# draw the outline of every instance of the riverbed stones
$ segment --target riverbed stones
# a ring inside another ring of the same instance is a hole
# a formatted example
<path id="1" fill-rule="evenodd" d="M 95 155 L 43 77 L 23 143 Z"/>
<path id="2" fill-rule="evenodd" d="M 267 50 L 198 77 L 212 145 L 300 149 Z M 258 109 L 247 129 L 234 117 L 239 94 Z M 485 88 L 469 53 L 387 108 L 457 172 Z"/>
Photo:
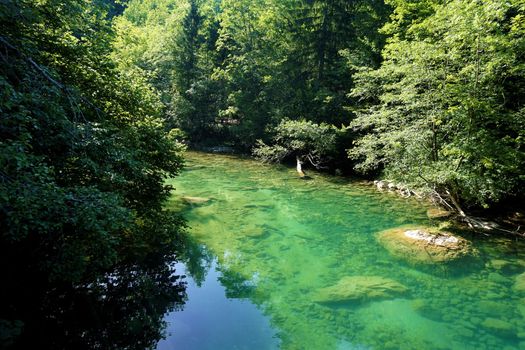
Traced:
<path id="1" fill-rule="evenodd" d="M 515 308 L 509 303 L 502 301 L 486 300 L 482 300 L 478 302 L 477 310 L 478 314 L 483 315 L 490 317 L 499 317 L 502 315 L 512 315 Z"/>
<path id="2" fill-rule="evenodd" d="M 491 272 L 490 274 L 489 272 L 487 279 L 489 280 L 487 281 L 493 282 L 499 284 L 503 284 L 507 283 L 508 280 L 509 279 L 498 273 L 492 272 Z"/>
<path id="3" fill-rule="evenodd" d="M 346 276 L 341 279 L 334 285 L 318 290 L 315 294 L 313 300 L 318 303 L 331 303 L 354 302 L 360 302 L 373 299 L 390 298 L 404 293 L 408 290 L 405 286 L 393 280 L 378 276 Z"/>
<path id="4" fill-rule="evenodd" d="M 195 205 L 199 205 L 207 203 L 211 201 L 211 199 L 210 198 L 198 197 L 187 196 L 183 196 L 182 199 L 185 203 Z"/>
<path id="5" fill-rule="evenodd" d="M 434 207 L 427 210 L 427 217 L 431 219 L 437 219 L 446 218 L 450 216 L 451 216 L 451 212 L 448 211 L 438 207 Z"/>
<path id="6" fill-rule="evenodd" d="M 499 271 L 504 269 L 512 263 L 508 261 L 501 259 L 492 259 L 488 265 L 496 270 L 500 270 Z"/>
<path id="7" fill-rule="evenodd" d="M 446 313 L 446 309 L 442 306 L 424 299 L 416 299 L 411 302 L 412 309 L 423 316 L 429 319 L 437 321 L 442 321 L 443 317 Z"/>
<path id="8" fill-rule="evenodd" d="M 515 291 L 523 293 L 524 291 L 525 293 L 525 273 L 523 273 L 517 276 L 516 277 L 515 282 L 513 288 Z"/>
<path id="9" fill-rule="evenodd" d="M 521 266 L 520 261 L 513 261 L 501 259 L 491 259 L 486 265 L 486 267 L 490 268 L 496 271 L 501 274 L 506 275 L 510 275 L 518 273 L 523 270 L 523 266 Z"/>
<path id="10" fill-rule="evenodd" d="M 379 243 L 395 257 L 406 261 L 412 264 L 429 264 L 450 262 L 472 254 L 472 250 L 469 242 L 462 238 L 443 231 L 432 228 L 424 227 L 409 227 L 405 226 L 384 231 L 379 233 L 377 237 Z"/>
<path id="11" fill-rule="evenodd" d="M 515 334 L 512 324 L 506 321 L 500 319 L 494 318 L 487 318 L 482 322 L 482 326 L 487 329 L 496 335 L 507 336 Z"/>
<path id="12" fill-rule="evenodd" d="M 248 225 L 244 227 L 240 230 L 241 237 L 242 236 L 253 238 L 260 238 L 264 236 L 267 232 L 264 227 L 263 227 L 259 225 Z"/>

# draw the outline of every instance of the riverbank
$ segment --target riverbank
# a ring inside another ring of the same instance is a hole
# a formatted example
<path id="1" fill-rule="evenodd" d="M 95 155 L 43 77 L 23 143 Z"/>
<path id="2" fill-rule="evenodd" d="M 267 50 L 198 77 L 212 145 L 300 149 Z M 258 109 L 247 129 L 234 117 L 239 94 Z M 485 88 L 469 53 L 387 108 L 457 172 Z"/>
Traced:
<path id="1" fill-rule="evenodd" d="M 516 200 L 515 202 L 504 203 L 488 209 L 478 208 L 465 210 L 446 201 L 436 191 L 420 191 L 408 188 L 404 185 L 388 180 L 379 178 L 359 177 L 354 174 L 350 175 L 344 175 L 336 169 L 329 173 L 373 187 L 380 192 L 396 195 L 405 198 L 414 197 L 421 201 L 425 201 L 435 207 L 435 212 L 440 213 L 438 218 L 435 214 L 429 213 L 429 217 L 441 221 L 448 221 L 449 224 L 457 226 L 463 230 L 468 230 L 485 235 L 499 235 L 510 236 L 520 238 L 525 238 L 525 209 L 523 201 Z M 233 155 L 247 159 L 255 159 L 249 154 L 239 152 L 233 147 L 225 145 L 217 145 L 215 146 L 198 146 L 194 147 L 193 151 L 215 154 Z M 316 173 L 318 170 L 309 169 L 306 171 Z M 288 166 L 293 167 L 291 162 Z"/>

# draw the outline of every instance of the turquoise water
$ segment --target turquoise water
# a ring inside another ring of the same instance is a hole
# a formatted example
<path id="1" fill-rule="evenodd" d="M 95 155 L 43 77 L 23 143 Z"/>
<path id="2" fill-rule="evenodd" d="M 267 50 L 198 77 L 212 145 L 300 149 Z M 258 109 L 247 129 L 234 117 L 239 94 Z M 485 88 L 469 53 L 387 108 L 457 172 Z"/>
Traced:
<path id="1" fill-rule="evenodd" d="M 189 153 L 187 168 L 173 183 L 175 187 L 170 206 L 185 213 L 190 226 L 189 231 L 196 243 L 184 268 L 189 277 L 188 298 L 184 311 L 166 315 L 168 337 L 158 345 L 158 349 L 461 349 L 525 349 L 525 297 L 515 285 L 525 270 L 525 245 L 510 239 L 465 235 L 478 253 L 457 263 L 419 266 L 392 257 L 377 241 L 377 233 L 403 225 L 439 225 L 426 217 L 427 204 L 376 191 L 368 186 L 340 178 L 311 173 L 312 179 L 307 181 L 298 178 L 293 168 L 265 165 L 249 160 L 226 156 Z M 405 286 L 407 291 L 394 295 L 342 303 L 316 303 L 318 292 L 349 276 L 376 276 L 390 279 Z M 208 198 L 206 202 L 189 204 L 181 199 L 185 196 Z"/>

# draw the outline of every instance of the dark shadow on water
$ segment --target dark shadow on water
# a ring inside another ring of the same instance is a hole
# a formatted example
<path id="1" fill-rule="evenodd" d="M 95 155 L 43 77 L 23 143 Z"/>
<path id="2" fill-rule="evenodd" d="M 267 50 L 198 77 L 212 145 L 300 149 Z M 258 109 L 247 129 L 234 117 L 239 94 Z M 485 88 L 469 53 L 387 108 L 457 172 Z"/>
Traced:
<path id="1" fill-rule="evenodd" d="M 203 244 L 199 244 L 196 240 L 188 237 L 186 252 L 184 258 L 181 259 L 185 266 L 187 275 L 192 278 L 196 285 L 200 288 L 205 279 L 216 258 Z M 220 272 L 219 282 L 224 286 L 227 297 L 233 299 L 247 299 L 254 295 L 255 285 L 240 274 L 230 270 L 218 264 L 217 271 Z M 246 239 L 253 239 L 253 237 L 249 237 Z"/>
<path id="2" fill-rule="evenodd" d="M 162 338 L 165 325 L 163 318 L 167 312 L 182 309 L 186 298 L 184 276 L 177 275 L 173 267 L 173 259 L 165 256 L 151 259 L 144 266 L 130 265 L 120 266 L 96 281 L 73 286 L 48 283 L 45 276 L 27 275 L 11 281 L 9 285 L 3 285 L 0 294 L 3 300 L 0 317 L 0 348 L 11 349 L 143 349 L 154 348 L 157 342 Z"/>

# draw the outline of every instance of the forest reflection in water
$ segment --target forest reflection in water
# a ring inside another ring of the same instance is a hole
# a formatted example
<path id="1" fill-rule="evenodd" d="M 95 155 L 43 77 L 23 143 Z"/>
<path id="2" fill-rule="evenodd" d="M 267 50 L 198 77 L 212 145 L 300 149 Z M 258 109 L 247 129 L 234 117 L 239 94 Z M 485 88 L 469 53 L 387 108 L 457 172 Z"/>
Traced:
<path id="1" fill-rule="evenodd" d="M 182 311 L 177 311 L 167 314 L 165 318 L 167 322 L 166 339 L 160 341 L 156 350 L 193 349 L 209 350 L 224 349 L 279 349 L 281 342 L 278 332 L 270 317 L 263 312 L 262 299 L 256 297 L 257 292 L 255 284 L 237 272 L 225 268 L 211 252 L 203 245 L 193 245 L 192 256 L 189 261 L 176 265 L 188 275 L 187 293 L 188 298 Z"/>
<path id="2" fill-rule="evenodd" d="M 186 284 L 184 276 L 178 275 L 174 263 L 174 256 L 153 256 L 140 265 L 122 265 L 95 282 L 75 286 L 67 285 L 55 285 L 46 282 L 45 276 L 29 276 L 20 274 L 20 278 L 11 279 L 1 289 L 1 293 L 4 319 L 0 325 L 0 348 L 19 349 L 142 349 L 153 348 L 162 337 L 165 329 L 164 315 L 168 312 L 182 309 L 186 299 Z"/>

